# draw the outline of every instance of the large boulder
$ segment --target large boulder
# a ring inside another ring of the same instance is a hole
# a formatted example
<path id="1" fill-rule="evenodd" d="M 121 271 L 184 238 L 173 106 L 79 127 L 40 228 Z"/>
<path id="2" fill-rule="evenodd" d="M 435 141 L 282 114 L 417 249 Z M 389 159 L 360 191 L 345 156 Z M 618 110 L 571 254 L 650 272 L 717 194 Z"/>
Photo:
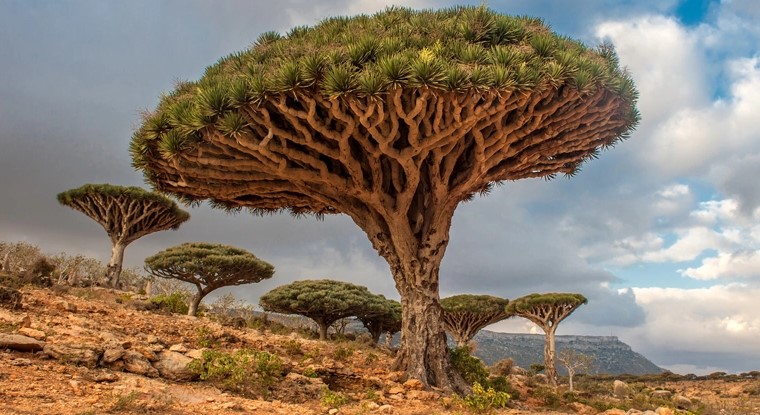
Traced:
<path id="1" fill-rule="evenodd" d="M 45 344 L 43 352 L 54 359 L 73 364 L 87 367 L 92 369 L 96 367 L 103 353 L 103 349 L 93 345 L 79 344 Z"/>
<path id="2" fill-rule="evenodd" d="M 187 381 L 192 380 L 198 376 L 198 375 L 187 368 L 187 365 L 194 360 L 180 353 L 172 351 L 163 351 L 158 353 L 158 360 L 153 363 L 153 367 L 157 369 L 161 377 L 171 380 L 180 381 Z"/>
<path id="3" fill-rule="evenodd" d="M 123 356 L 124 370 L 131 373 L 152 377 L 158 377 L 159 373 L 157 369 L 153 367 L 148 359 L 143 354 L 133 350 L 127 350 Z"/>
<path id="4" fill-rule="evenodd" d="M 16 334 L 0 334 L 0 349 L 8 349 L 23 352 L 33 352 L 43 350 L 45 343 L 43 342 L 27 336 Z"/>
<path id="5" fill-rule="evenodd" d="M 613 385 L 613 392 L 614 396 L 621 399 L 630 396 L 631 390 L 629 386 L 625 382 L 618 380 L 614 380 Z"/>

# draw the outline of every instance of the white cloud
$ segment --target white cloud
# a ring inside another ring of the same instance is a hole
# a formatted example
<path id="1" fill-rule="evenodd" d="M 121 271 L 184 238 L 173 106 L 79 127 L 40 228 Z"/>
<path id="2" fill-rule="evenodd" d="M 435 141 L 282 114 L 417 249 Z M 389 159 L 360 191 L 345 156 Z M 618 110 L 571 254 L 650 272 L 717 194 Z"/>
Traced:
<path id="1" fill-rule="evenodd" d="M 760 278 L 760 251 L 742 251 L 731 253 L 721 253 L 714 257 L 704 259 L 701 266 L 696 268 L 688 268 L 682 271 L 682 275 L 692 278 L 702 280 L 709 280 L 721 278 Z"/>
<path id="2" fill-rule="evenodd" d="M 697 289 L 657 288 L 633 288 L 636 300 L 646 313 L 647 323 L 631 330 L 629 334 L 635 343 L 641 343 L 643 347 L 653 350 L 692 352 L 712 352 L 716 351 L 740 353 L 760 360 L 760 315 L 757 311 L 757 299 L 760 294 L 760 288 L 738 284 L 730 284 Z"/>

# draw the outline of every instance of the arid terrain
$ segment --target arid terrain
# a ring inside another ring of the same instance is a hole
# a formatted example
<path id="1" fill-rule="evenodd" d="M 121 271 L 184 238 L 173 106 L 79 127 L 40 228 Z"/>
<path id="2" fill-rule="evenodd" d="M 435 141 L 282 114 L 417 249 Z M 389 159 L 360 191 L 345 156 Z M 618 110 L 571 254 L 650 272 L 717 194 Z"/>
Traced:
<path id="1" fill-rule="evenodd" d="M 461 399 L 422 389 L 414 382 L 401 382 L 401 373 L 389 372 L 393 352 L 348 339 L 323 342 L 306 337 L 298 331 L 289 332 L 279 325 L 264 322 L 252 328 L 223 325 L 209 317 L 188 317 L 157 310 L 146 310 L 144 297 L 100 288 L 23 288 L 20 309 L 0 308 L 0 337 L 5 344 L 0 352 L 0 414 L 51 414 L 68 415 L 146 413 L 161 414 L 429 414 L 463 414 L 480 412 Z M 625 392 L 613 390 L 613 378 L 576 378 L 576 393 L 568 393 L 566 385 L 555 391 L 540 382 L 542 378 L 521 374 L 507 376 L 513 395 L 508 408 L 491 411 L 500 414 L 629 414 L 646 413 L 667 414 L 737 415 L 760 414 L 760 380 L 751 373 L 743 377 L 715 375 L 712 379 L 670 381 L 668 376 L 626 378 Z M 234 379 L 235 367 L 227 379 L 197 380 L 197 373 L 186 369 L 187 363 L 202 358 L 204 352 L 232 353 L 240 349 L 266 352 L 279 358 L 275 372 L 259 369 Z M 28 341 L 21 346 L 8 344 L 15 339 Z"/>

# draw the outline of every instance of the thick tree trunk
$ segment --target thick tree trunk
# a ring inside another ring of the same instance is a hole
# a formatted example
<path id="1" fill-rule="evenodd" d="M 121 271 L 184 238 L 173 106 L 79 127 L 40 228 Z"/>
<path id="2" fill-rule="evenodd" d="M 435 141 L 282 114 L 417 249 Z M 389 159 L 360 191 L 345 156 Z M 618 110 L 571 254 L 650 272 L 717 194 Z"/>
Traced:
<path id="1" fill-rule="evenodd" d="M 327 340 L 327 333 L 329 326 L 329 325 L 324 322 L 319 322 L 318 320 L 317 325 L 318 323 L 319 333 L 319 339 L 323 341 Z"/>
<path id="2" fill-rule="evenodd" d="M 188 313 L 187 315 L 192 316 L 196 316 L 198 309 L 199 305 L 201 301 L 205 295 L 206 294 L 202 292 L 198 292 L 193 298 L 189 306 Z"/>
<path id="3" fill-rule="evenodd" d="M 6 252 L 2 263 L 2 267 L 1 269 L 6 272 L 10 272 L 10 252 Z"/>
<path id="4" fill-rule="evenodd" d="M 401 343 L 393 369 L 405 371 L 407 377 L 420 380 L 426 387 L 435 386 L 447 391 L 460 392 L 466 392 L 469 388 L 462 378 L 451 366 L 442 319 L 442 309 L 439 303 L 437 273 L 426 278 L 412 279 L 424 283 L 419 285 L 396 284 L 401 296 L 402 310 L 402 320 Z"/>
<path id="5" fill-rule="evenodd" d="M 456 343 L 458 348 L 462 348 L 467 346 L 468 342 L 469 341 L 462 338 L 456 338 Z"/>
<path id="6" fill-rule="evenodd" d="M 544 352 L 545 358 L 545 373 L 551 386 L 557 387 L 556 355 L 555 342 L 555 326 L 543 328 L 545 329 L 545 348 Z"/>
<path id="7" fill-rule="evenodd" d="M 118 288 L 119 279 L 122 268 L 124 253 L 127 243 L 120 241 L 115 241 L 112 248 L 112 254 L 107 269 L 107 281 L 110 287 L 114 288 Z"/>

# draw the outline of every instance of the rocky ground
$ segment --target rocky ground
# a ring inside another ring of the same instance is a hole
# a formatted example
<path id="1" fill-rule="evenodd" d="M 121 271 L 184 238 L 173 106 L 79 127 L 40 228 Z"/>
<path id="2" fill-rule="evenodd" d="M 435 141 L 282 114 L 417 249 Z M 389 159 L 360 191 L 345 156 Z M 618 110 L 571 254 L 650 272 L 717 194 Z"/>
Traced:
<path id="1" fill-rule="evenodd" d="M 462 414 L 471 412 L 454 398 L 420 388 L 415 382 L 401 382 L 401 374 L 387 370 L 392 360 L 391 352 L 352 341 L 322 342 L 305 338 L 296 333 L 277 334 L 265 326 L 255 329 L 224 326 L 205 317 L 197 318 L 159 313 L 144 309 L 145 303 L 136 295 L 101 289 L 42 289 L 24 288 L 21 309 L 0 308 L 0 414 L 54 414 L 65 415 L 146 413 L 161 414 L 400 414 Z M 521 398 L 511 400 L 509 409 L 500 409 L 495 413 L 517 415 L 574 413 L 619 415 L 644 413 L 666 415 L 691 412 L 707 415 L 737 415 L 760 414 L 760 381 L 753 379 L 730 382 L 718 380 L 668 383 L 642 386 L 633 381 L 623 395 L 615 398 L 612 382 L 597 386 L 593 394 L 581 391 L 576 402 L 556 401 L 552 396 L 561 396 L 535 381 L 517 373 L 509 378 Z M 229 384 L 199 380 L 196 372 L 187 369 L 187 364 L 201 357 L 204 350 L 231 352 L 241 349 L 265 351 L 280 358 L 283 376 L 255 393 Z M 679 411 L 676 396 L 689 402 Z M 651 400 L 655 389 L 663 391 L 656 401 Z M 662 406 L 655 408 L 651 402 L 659 402 Z"/>

